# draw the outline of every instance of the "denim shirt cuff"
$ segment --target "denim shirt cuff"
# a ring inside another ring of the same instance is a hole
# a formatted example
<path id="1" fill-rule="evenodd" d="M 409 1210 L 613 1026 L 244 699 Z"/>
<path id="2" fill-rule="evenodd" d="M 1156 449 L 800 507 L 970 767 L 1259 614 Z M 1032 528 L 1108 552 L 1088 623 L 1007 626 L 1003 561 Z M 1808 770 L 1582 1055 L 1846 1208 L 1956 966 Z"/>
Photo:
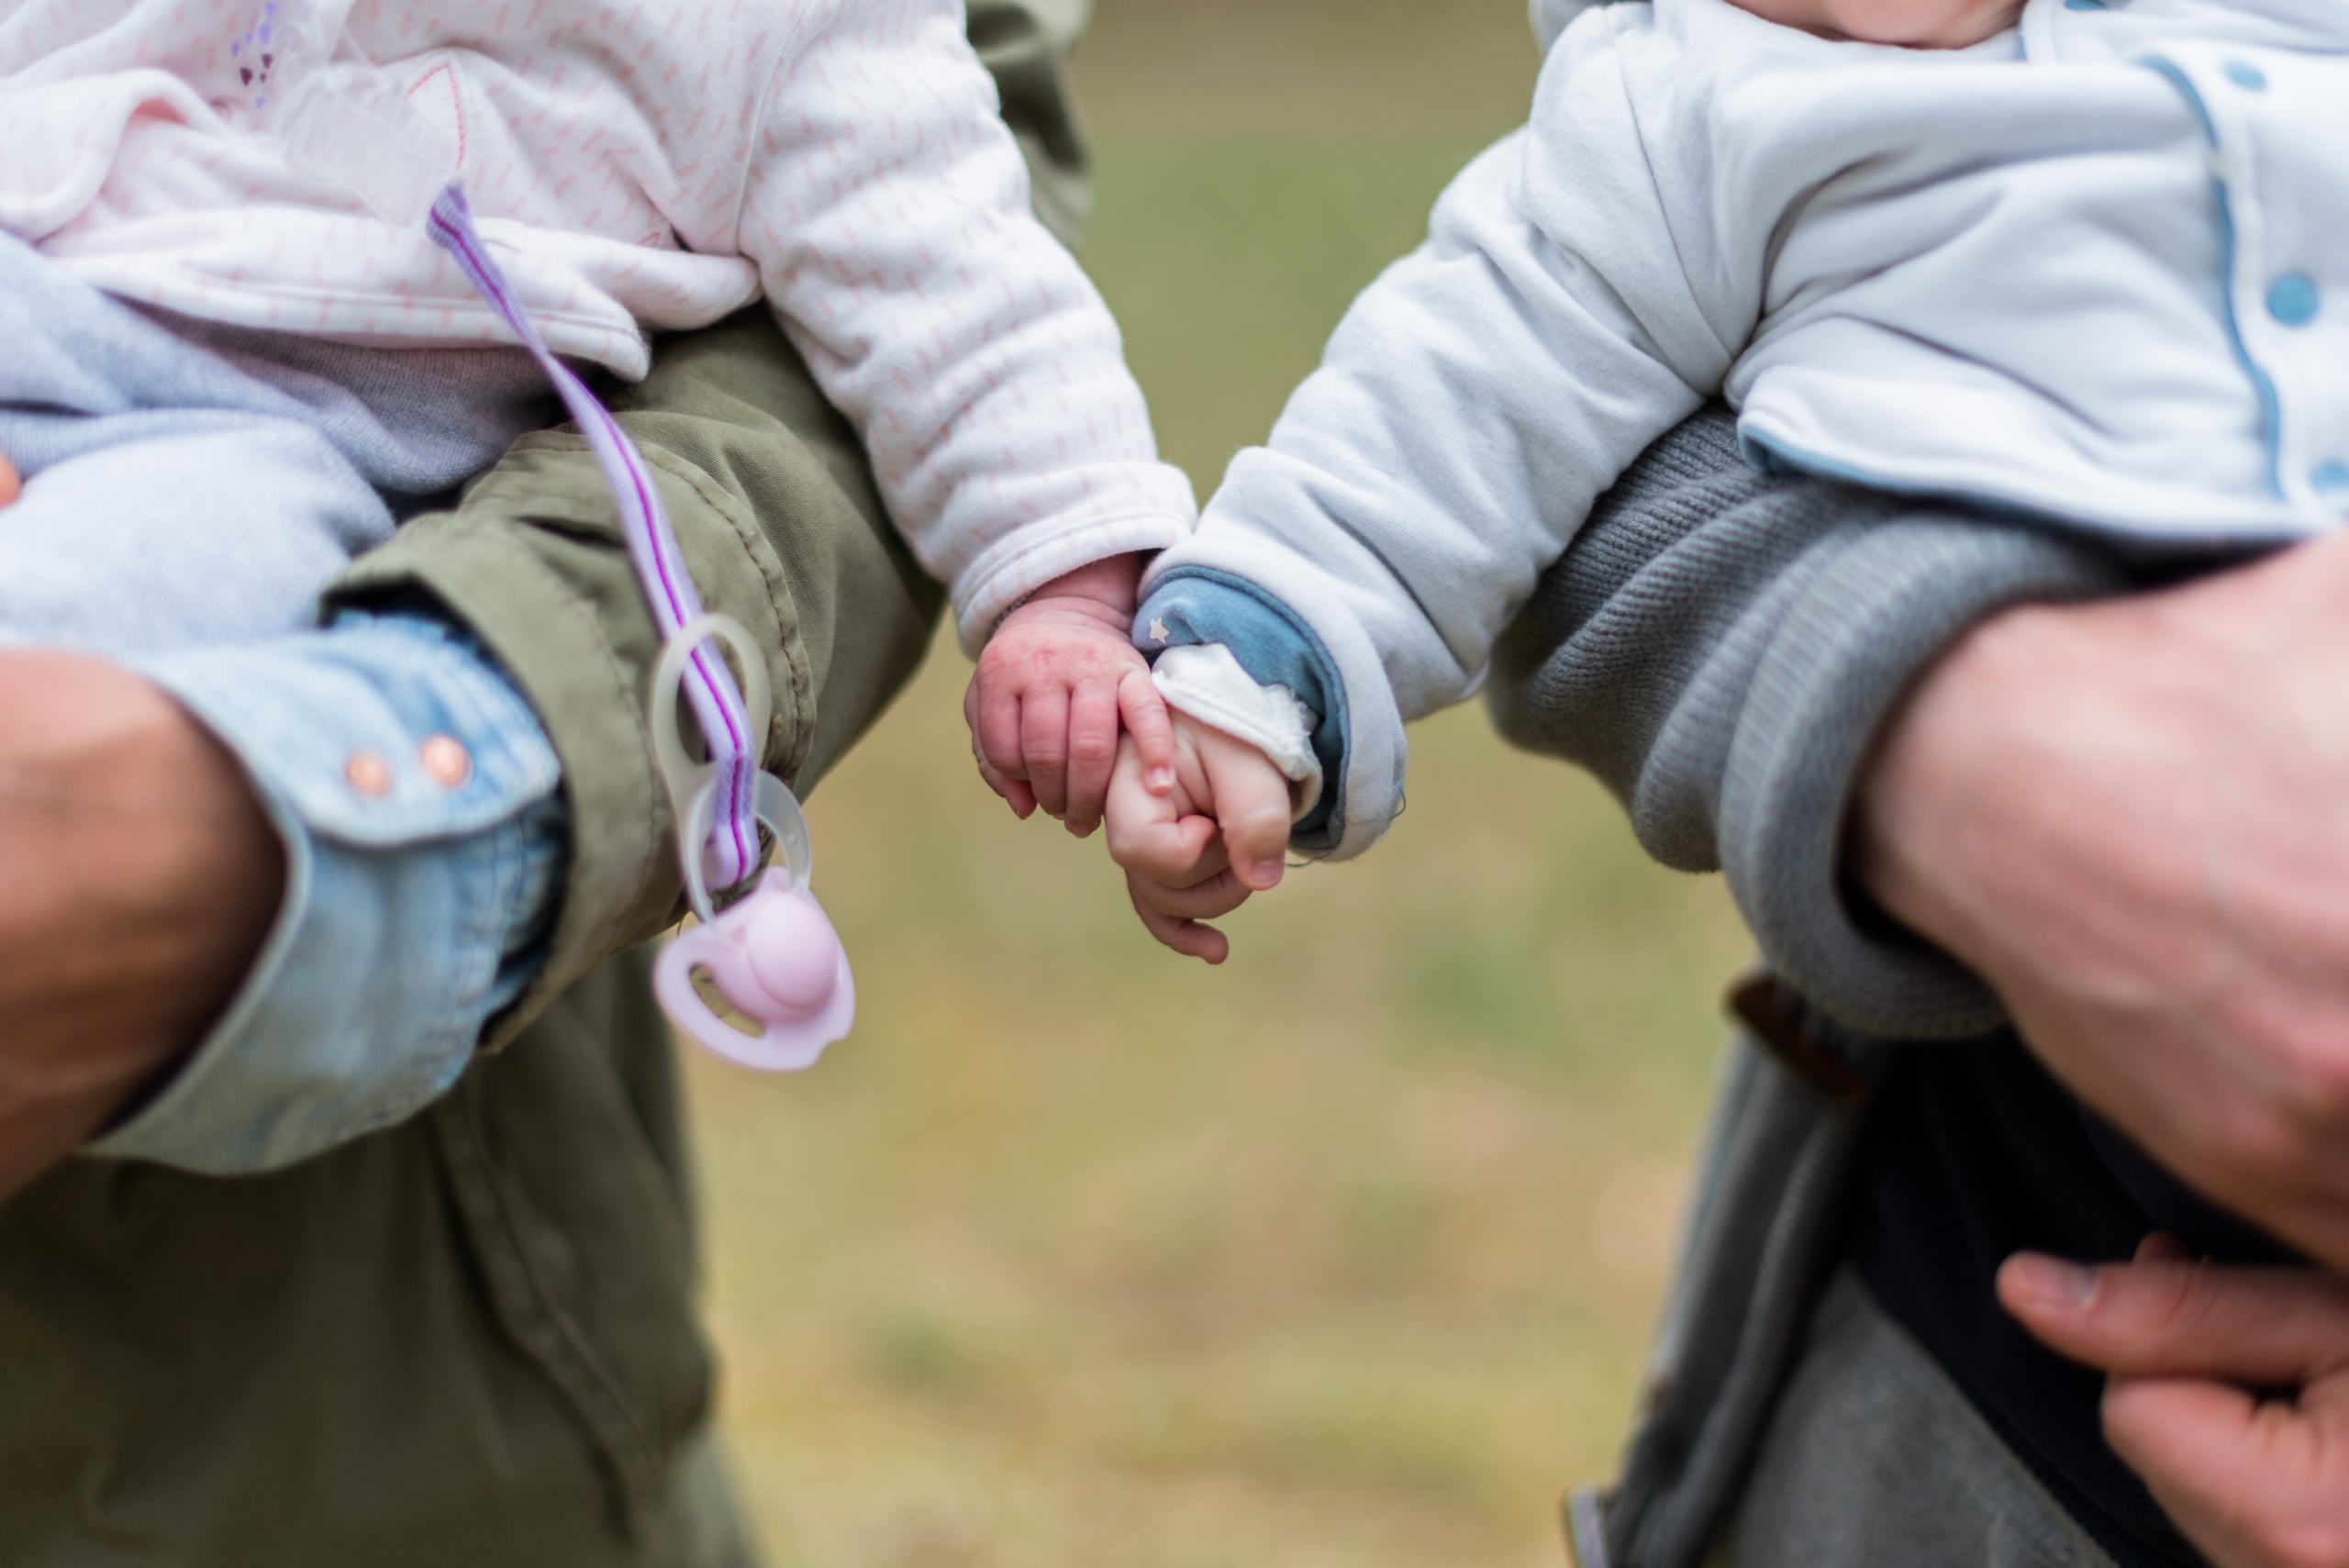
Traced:
<path id="1" fill-rule="evenodd" d="M 215 1028 L 159 1095 L 87 1151 L 225 1175 L 278 1169 L 413 1115 L 447 1089 L 465 1067 L 485 1024 L 522 989 L 536 968 L 566 851 L 557 757 L 529 705 L 481 651 L 446 625 L 422 617 L 348 614 L 322 631 L 253 646 L 162 656 L 139 667 L 215 732 L 245 768 L 286 850 L 287 883 L 280 916 L 247 983 Z"/>

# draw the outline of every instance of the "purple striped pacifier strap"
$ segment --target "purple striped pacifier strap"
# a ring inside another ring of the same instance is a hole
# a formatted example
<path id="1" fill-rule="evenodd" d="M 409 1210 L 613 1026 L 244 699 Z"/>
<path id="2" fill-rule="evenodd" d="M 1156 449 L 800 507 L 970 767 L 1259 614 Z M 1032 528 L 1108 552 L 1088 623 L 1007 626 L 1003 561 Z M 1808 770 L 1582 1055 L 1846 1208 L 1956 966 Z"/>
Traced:
<path id="1" fill-rule="evenodd" d="M 461 186 L 451 183 L 435 202 L 429 219 L 429 232 L 537 359 L 592 447 L 616 500 L 629 549 L 664 642 L 703 616 L 703 609 L 654 485 L 637 450 L 606 407 L 579 377 L 550 350 L 481 239 Z M 712 884 L 721 889 L 737 885 L 757 870 L 760 856 L 752 786 L 760 746 L 749 733 L 749 721 L 731 672 L 712 642 L 705 641 L 692 652 L 683 683 L 718 773 L 715 819 L 705 859 Z"/>

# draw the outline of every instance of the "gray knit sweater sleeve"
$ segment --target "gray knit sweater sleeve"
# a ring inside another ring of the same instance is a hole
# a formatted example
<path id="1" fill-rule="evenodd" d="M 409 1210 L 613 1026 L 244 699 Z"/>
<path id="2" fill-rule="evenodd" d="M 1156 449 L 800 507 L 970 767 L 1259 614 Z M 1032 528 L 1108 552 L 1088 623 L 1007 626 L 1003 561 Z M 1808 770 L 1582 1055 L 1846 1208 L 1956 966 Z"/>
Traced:
<path id="1" fill-rule="evenodd" d="M 1517 744 L 1586 766 L 1625 803 L 1641 842 L 1664 864 L 1693 872 L 1720 869 L 1769 962 L 1805 996 L 1850 1029 L 1886 1039 L 1960 1039 L 1989 1031 L 2003 1017 L 1994 995 L 1969 972 L 1876 914 L 1849 889 L 1839 866 L 1851 794 L 1882 722 L 1920 673 L 1966 628 L 2015 603 L 2103 596 L 2129 586 L 2124 570 L 2086 541 L 2033 527 L 1820 481 L 1765 477 L 1740 458 L 1731 417 L 1718 406 L 1701 413 L 1648 450 L 1602 503 L 1497 650 L 1487 697 L 1499 728 Z"/>

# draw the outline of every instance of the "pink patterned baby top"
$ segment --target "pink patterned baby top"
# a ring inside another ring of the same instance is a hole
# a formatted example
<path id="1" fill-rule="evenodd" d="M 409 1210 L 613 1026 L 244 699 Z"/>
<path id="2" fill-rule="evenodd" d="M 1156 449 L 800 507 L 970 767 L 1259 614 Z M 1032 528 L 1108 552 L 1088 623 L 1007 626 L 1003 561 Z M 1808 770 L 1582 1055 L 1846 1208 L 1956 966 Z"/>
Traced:
<path id="1" fill-rule="evenodd" d="M 965 645 L 975 644 L 1010 605 L 1059 574 L 1109 554 L 1163 548 L 1188 535 L 1195 511 L 1186 480 L 1157 460 L 1145 406 L 1108 309 L 1074 261 L 1030 213 L 1025 165 L 951 0 L 0 0 L 0 228 L 108 293 L 190 317 L 355 342 L 449 346 L 513 339 L 419 224 L 387 217 L 350 183 L 288 151 L 272 104 L 330 61 L 427 128 L 469 193 L 484 237 L 554 350 L 636 378 L 648 368 L 647 330 L 704 326 L 765 295 L 829 396 L 863 434 L 890 511 L 929 570 L 952 583 Z"/>

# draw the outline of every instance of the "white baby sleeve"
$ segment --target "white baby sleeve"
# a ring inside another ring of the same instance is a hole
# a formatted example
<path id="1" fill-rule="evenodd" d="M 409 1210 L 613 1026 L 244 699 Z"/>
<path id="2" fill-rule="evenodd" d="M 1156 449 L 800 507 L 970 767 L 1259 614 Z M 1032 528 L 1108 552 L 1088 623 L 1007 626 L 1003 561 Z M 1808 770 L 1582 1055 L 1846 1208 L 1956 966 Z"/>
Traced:
<path id="1" fill-rule="evenodd" d="M 1186 477 L 1158 461 L 1142 395 L 1123 362 L 1119 333 L 1105 304 L 1072 257 L 1031 214 L 1025 162 L 1000 117 L 995 86 L 966 41 L 963 6 L 952 0 L 837 0 L 807 9 L 808 36 L 795 45 L 766 104 L 740 223 L 741 250 L 760 265 L 767 292 L 825 393 L 863 436 L 886 506 L 925 567 L 950 584 L 963 645 L 974 651 L 1009 606 L 1059 575 L 1108 556 L 1163 549 L 1188 536 L 1196 511 Z"/>
<path id="2" fill-rule="evenodd" d="M 1741 339 L 1733 324 L 1750 308 L 1750 284 L 1720 290 L 1712 239 L 1702 231 L 1702 150 L 1651 147 L 1608 28 L 1627 26 L 1601 12 L 1583 18 L 1551 57 L 1532 126 L 1480 156 L 1440 199 L 1428 242 L 1374 283 L 1341 324 L 1318 371 L 1297 392 L 1265 447 L 1241 454 L 1190 541 L 1158 558 L 1150 583 L 1191 571 L 1244 579 L 1286 606 L 1313 632 L 1342 682 L 1347 727 L 1341 858 L 1375 842 L 1401 805 L 1405 721 L 1466 697 L 1478 684 L 1494 642 L 1609 486 L 1641 451 L 1717 390 Z M 1687 173 L 1689 186 L 1667 197 L 1662 185 Z"/>

